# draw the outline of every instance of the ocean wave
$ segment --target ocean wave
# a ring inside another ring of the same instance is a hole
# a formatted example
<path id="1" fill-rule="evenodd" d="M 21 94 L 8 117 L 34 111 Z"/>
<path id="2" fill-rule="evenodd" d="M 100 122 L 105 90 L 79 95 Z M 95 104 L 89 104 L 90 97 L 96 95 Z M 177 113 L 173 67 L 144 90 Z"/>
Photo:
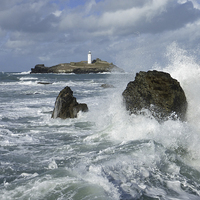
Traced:
<path id="1" fill-rule="evenodd" d="M 23 72 L 14 72 L 11 74 L 16 75 L 25 75 L 30 74 L 31 71 L 25 71 Z"/>
<path id="2" fill-rule="evenodd" d="M 19 80 L 23 81 L 26 80 L 37 80 L 39 78 L 33 77 L 19 77 Z"/>

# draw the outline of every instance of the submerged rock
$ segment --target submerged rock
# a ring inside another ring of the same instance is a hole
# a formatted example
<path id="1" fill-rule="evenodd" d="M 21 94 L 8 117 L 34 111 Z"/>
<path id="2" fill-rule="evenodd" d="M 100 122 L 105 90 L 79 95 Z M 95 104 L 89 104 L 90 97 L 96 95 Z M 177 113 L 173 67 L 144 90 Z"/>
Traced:
<path id="1" fill-rule="evenodd" d="M 101 87 L 104 88 L 114 88 L 114 86 L 109 84 L 102 84 Z"/>
<path id="2" fill-rule="evenodd" d="M 41 84 L 46 85 L 51 84 L 53 83 L 45 82 L 37 82 L 37 84 Z"/>
<path id="3" fill-rule="evenodd" d="M 182 120 L 185 120 L 186 113 L 187 107 L 187 103 L 185 94 L 178 81 L 172 78 L 168 73 L 156 71 L 141 72 L 137 73 L 134 82 L 129 82 L 127 86 L 122 95 L 123 95 L 124 100 L 126 107 L 126 109 L 132 113 L 136 114 L 141 112 L 142 108 L 150 110 L 152 114 L 158 121 L 166 119 L 173 114 L 175 115 L 171 116 L 175 119 L 177 117 Z"/>
<path id="4" fill-rule="evenodd" d="M 79 111 L 83 111 L 84 112 L 88 111 L 88 109 L 87 104 L 79 104 L 76 100 L 76 99 L 73 95 L 73 91 L 67 86 L 61 91 L 60 92 L 56 100 L 54 109 L 52 114 L 52 118 L 60 118 L 64 119 L 69 118 L 76 118 Z"/>

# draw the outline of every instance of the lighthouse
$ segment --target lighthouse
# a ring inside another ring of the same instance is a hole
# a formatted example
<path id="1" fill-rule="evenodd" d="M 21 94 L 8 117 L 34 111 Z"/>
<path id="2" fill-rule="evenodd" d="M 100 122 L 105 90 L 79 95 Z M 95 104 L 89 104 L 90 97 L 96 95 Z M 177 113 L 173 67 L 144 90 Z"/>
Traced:
<path id="1" fill-rule="evenodd" d="M 92 58 L 91 51 L 89 51 L 88 56 L 88 64 L 91 64 L 92 62 Z"/>

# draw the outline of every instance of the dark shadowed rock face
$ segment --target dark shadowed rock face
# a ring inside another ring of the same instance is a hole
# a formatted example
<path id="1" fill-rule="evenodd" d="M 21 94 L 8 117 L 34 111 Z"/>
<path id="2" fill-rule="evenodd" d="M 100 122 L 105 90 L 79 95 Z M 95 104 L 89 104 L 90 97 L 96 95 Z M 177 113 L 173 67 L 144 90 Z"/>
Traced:
<path id="1" fill-rule="evenodd" d="M 83 111 L 84 112 L 88 111 L 88 108 L 86 104 L 79 104 L 76 100 L 76 99 L 73 95 L 73 91 L 69 88 L 71 87 L 65 87 L 59 94 L 56 100 L 54 109 L 52 114 L 52 118 L 60 118 L 64 119 L 69 118 L 76 118 L 79 111 Z"/>
<path id="2" fill-rule="evenodd" d="M 185 94 L 178 81 L 172 78 L 168 73 L 161 72 L 155 71 L 142 72 L 142 71 L 136 74 L 135 81 L 128 83 L 127 87 L 123 93 L 123 96 L 126 107 L 130 112 L 136 114 L 141 111 L 142 107 L 150 110 L 152 114 L 158 121 L 167 119 L 173 113 L 175 113 L 174 118 L 178 117 L 178 118 L 185 121 L 185 117 L 187 108 L 187 103 L 186 99 Z"/>
<path id="3" fill-rule="evenodd" d="M 31 69 L 31 73 L 48 73 L 48 67 L 45 67 L 44 64 L 38 64 L 35 66 L 36 67 Z"/>

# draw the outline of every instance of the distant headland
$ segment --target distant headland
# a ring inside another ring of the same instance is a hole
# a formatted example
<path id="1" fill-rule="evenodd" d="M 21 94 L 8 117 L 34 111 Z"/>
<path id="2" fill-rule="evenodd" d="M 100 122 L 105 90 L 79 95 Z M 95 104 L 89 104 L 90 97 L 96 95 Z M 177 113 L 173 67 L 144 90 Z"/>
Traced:
<path id="1" fill-rule="evenodd" d="M 91 53 L 89 50 L 88 57 L 88 61 L 73 62 L 67 63 L 62 63 L 51 67 L 47 67 L 43 64 L 38 64 L 34 67 L 36 68 L 31 68 L 31 72 L 29 73 L 68 73 L 83 74 L 94 73 L 113 72 L 125 72 L 112 63 L 108 63 L 107 61 L 102 61 L 102 60 L 98 58 L 92 61 Z"/>

